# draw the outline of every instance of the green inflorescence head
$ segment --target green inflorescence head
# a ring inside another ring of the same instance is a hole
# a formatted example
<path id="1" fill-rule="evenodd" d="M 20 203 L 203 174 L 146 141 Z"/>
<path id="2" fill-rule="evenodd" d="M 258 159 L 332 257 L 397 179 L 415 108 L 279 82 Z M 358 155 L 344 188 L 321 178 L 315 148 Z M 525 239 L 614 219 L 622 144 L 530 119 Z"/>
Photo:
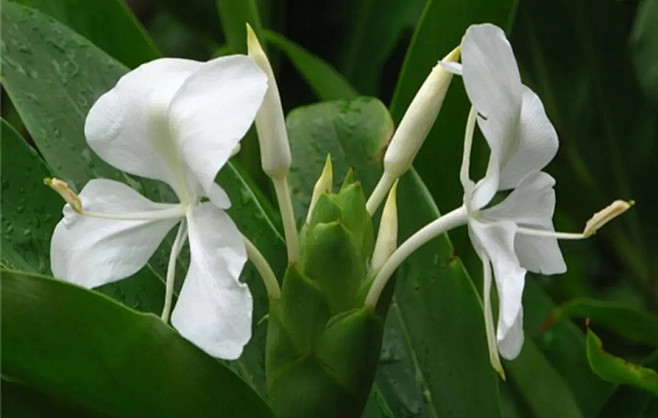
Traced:
<path id="1" fill-rule="evenodd" d="M 320 195 L 300 235 L 300 263 L 289 266 L 283 281 L 281 299 L 271 300 L 266 355 L 266 370 L 270 404 L 281 418 L 304 417 L 358 417 L 365 405 L 378 361 L 383 329 L 383 318 L 380 313 L 362 305 L 370 282 L 368 264 L 374 247 L 373 226 L 365 205 L 365 196 L 361 185 L 350 170 L 338 193 L 325 192 Z"/>

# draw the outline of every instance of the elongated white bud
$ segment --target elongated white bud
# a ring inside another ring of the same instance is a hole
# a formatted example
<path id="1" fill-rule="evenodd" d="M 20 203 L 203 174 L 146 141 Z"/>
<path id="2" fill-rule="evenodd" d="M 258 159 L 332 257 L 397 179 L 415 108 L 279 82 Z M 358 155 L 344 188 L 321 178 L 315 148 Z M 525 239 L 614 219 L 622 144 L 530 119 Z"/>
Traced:
<path id="1" fill-rule="evenodd" d="M 397 248 L 398 220 L 397 211 L 396 194 L 398 181 L 396 180 L 391 188 L 383 210 L 374 251 L 371 261 L 371 268 L 373 272 L 379 270 Z"/>
<path id="2" fill-rule="evenodd" d="M 636 203 L 632 201 L 615 200 L 615 201 L 602 210 L 594 214 L 587 222 L 583 234 L 585 238 L 594 234 L 607 223 L 613 219 L 626 211 Z"/>
<path id="3" fill-rule="evenodd" d="M 390 143 L 384 158 L 384 169 L 391 174 L 393 178 L 398 178 L 410 168 L 415 157 L 422 145 L 434 123 L 440 110 L 453 75 L 439 64 L 437 64 L 422 85 L 406 111 Z M 460 49 L 458 46 L 441 60 L 447 62 L 454 62 L 458 60 L 460 55 Z"/>
<path id="4" fill-rule="evenodd" d="M 70 206 L 76 213 L 82 213 L 82 204 L 80 199 L 78 195 L 63 181 L 56 178 L 45 178 L 44 183 L 59 194 Z"/>
<path id="5" fill-rule="evenodd" d="M 384 172 L 367 202 L 367 210 L 372 216 L 383 200 L 394 181 L 403 175 L 412 165 L 414 159 L 432 127 L 437 117 L 452 79 L 453 73 L 445 69 L 441 64 L 453 63 L 459 59 L 461 49 L 457 46 L 434 67 L 410 104 L 390 142 L 384 157 Z"/>
<path id="6" fill-rule="evenodd" d="M 328 153 L 326 160 L 323 170 L 314 187 L 310 203 L 308 210 L 306 219 L 306 223 L 309 223 L 314 208 L 318 200 L 323 193 L 330 193 L 332 189 L 333 179 L 333 171 L 331 159 L 330 155 Z"/>
<path id="7" fill-rule="evenodd" d="M 259 141 L 262 167 L 264 172 L 271 178 L 280 178 L 286 176 L 291 164 L 291 155 L 289 143 L 280 96 L 272 68 L 266 55 L 261 46 L 253 29 L 247 23 L 247 34 L 248 54 L 266 74 L 268 78 L 268 88 L 261 107 L 256 116 L 255 123 Z"/>

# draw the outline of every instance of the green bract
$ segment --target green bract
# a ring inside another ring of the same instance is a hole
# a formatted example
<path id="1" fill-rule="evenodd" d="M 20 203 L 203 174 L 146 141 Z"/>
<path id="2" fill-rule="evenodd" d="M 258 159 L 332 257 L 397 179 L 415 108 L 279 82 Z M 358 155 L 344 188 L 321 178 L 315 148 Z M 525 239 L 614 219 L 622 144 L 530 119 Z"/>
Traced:
<path id="1" fill-rule="evenodd" d="M 272 408 L 281 418 L 298 417 L 358 417 L 365 404 L 379 359 L 385 311 L 377 311 L 362 305 L 372 278 L 369 274 L 369 259 L 373 249 L 373 225 L 365 207 L 365 197 L 360 183 L 354 181 L 350 172 L 338 194 L 322 194 L 311 214 L 310 221 L 301 230 L 300 264 L 289 266 L 284 277 L 281 298 L 277 300 L 271 299 L 266 352 L 266 370 L 268 391 Z M 389 305 L 385 300 L 382 306 Z"/>

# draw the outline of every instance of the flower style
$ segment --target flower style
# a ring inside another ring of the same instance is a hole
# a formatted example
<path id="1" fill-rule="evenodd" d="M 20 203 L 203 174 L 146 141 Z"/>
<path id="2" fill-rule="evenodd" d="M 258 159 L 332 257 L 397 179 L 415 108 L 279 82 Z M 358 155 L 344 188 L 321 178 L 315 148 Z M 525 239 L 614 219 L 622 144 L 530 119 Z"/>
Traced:
<path id="1" fill-rule="evenodd" d="M 105 179 L 90 180 L 81 191 L 78 204 L 70 198 L 64 209 L 64 218 L 57 224 L 51 244 L 52 271 L 56 277 L 91 289 L 130 276 L 144 266 L 170 230 L 179 223 L 168 266 L 163 320 L 168 320 L 172 300 L 176 259 L 185 241 L 189 238 L 191 261 L 171 319 L 173 326 L 186 338 L 214 357 L 236 359 L 251 336 L 252 299 L 248 287 L 238 280 L 247 257 L 244 240 L 237 227 L 223 210 L 231 206 L 227 194 L 214 181 L 218 172 L 227 161 L 254 120 L 267 88 L 266 76 L 251 59 L 245 56 L 229 56 L 204 63 L 182 59 L 159 59 L 143 65 L 122 77 L 115 87 L 100 97 L 90 110 L 85 123 L 85 133 L 90 147 L 109 164 L 128 173 L 165 182 L 175 191 L 180 203 L 153 203 L 123 183 Z M 51 184 L 61 189 L 62 184 Z"/>

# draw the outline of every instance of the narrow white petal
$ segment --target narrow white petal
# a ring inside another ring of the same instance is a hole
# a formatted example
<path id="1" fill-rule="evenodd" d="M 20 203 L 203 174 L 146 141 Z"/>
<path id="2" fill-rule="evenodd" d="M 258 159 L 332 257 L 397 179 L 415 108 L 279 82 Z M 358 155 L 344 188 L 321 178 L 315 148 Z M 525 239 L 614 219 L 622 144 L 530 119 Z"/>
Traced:
<path id="1" fill-rule="evenodd" d="M 540 98 L 528 87 L 523 86 L 522 102 L 520 124 L 518 132 L 519 138 L 516 148 L 502 167 L 499 190 L 505 190 L 513 188 L 529 173 L 542 170 L 556 155 L 558 148 L 558 139 L 556 131 L 547 116 Z"/>
<path id="2" fill-rule="evenodd" d="M 477 242 L 473 242 L 474 248 L 483 265 L 483 309 L 485 324 L 485 329 L 490 361 L 493 368 L 504 378 L 504 371 L 501 365 L 494 327 L 494 322 L 491 304 L 491 291 L 492 279 L 491 262 L 486 255 L 483 249 L 478 246 Z"/>
<path id="3" fill-rule="evenodd" d="M 123 221 L 108 219 L 99 219 L 76 214 L 67 204 L 64 210 L 65 217 L 56 226 L 51 243 L 51 268 L 55 277 L 89 288 L 95 287 L 127 277 L 135 273 L 144 266 L 155 251 L 167 233 L 179 220 L 175 219 L 168 219 L 152 221 Z M 100 213 L 120 213 L 160 211 L 177 205 L 155 203 L 148 200 L 126 185 L 115 181 L 99 179 L 88 182 L 80 194 L 83 209 Z"/>
<path id="4" fill-rule="evenodd" d="M 552 220 L 555 204 L 554 179 L 548 174 L 541 172 L 535 172 L 527 175 L 511 193 L 500 203 L 493 207 L 482 211 L 481 214 L 484 218 L 496 221 L 511 221 L 520 226 L 549 231 L 554 231 Z M 532 236 L 517 234 L 515 240 L 516 253 L 523 267 L 534 272 L 546 274 L 554 274 L 566 272 L 566 266 L 558 245 L 557 238 Z"/>
<path id="5" fill-rule="evenodd" d="M 508 360 L 511 360 L 517 357 L 521 351 L 524 340 L 523 321 L 523 308 L 521 308 L 511 327 L 503 333 L 499 327 L 497 336 L 498 344 L 498 348 L 501 356 Z"/>
<path id="6" fill-rule="evenodd" d="M 167 119 L 167 109 L 172 99 L 186 79 L 203 65 L 199 62 L 182 59 L 163 58 L 149 62 L 128 73 L 121 78 L 115 87 L 100 97 L 92 107 L 85 122 L 85 134 L 91 148 L 103 159 L 118 169 L 140 176 L 164 181 L 171 185 L 178 194 L 183 194 L 180 176 L 182 169 L 176 143 L 169 131 Z"/>
<path id="7" fill-rule="evenodd" d="M 447 71 L 457 75 L 462 75 L 462 64 L 456 62 L 450 61 L 439 61 L 438 64 L 440 65 Z"/>
<path id="8" fill-rule="evenodd" d="M 500 28 L 490 24 L 483 24 L 470 26 L 463 38 L 461 46 L 463 80 L 468 97 L 478 113 L 478 123 L 493 153 L 501 164 L 505 163 L 510 153 L 516 146 L 518 125 L 521 108 L 522 85 L 516 61 L 512 49 L 503 32 Z"/>
<path id="9" fill-rule="evenodd" d="M 245 134 L 254 120 L 267 88 L 267 77 L 259 67 L 249 57 L 236 55 L 216 59 L 208 62 L 186 80 L 171 102 L 169 112 L 170 130 L 179 141 L 188 174 L 200 184 L 208 195 L 218 172 L 226 163 L 235 147 Z"/>
<path id="10" fill-rule="evenodd" d="M 520 266 L 514 247 L 515 223 L 508 222 L 484 223 L 473 219 L 469 221 L 469 235 L 475 246 L 479 246 L 491 261 L 493 268 L 499 299 L 498 333 L 504 335 L 513 324 L 521 308 L 524 279 L 526 270 Z"/>
<path id="11" fill-rule="evenodd" d="M 227 359 L 235 359 L 239 357 L 244 346 L 251 336 L 252 297 L 246 284 L 239 282 L 239 276 L 247 259 L 244 241 L 239 231 L 227 214 L 207 201 L 193 209 L 187 216 L 191 257 L 191 263 L 171 319 L 173 326 L 187 339 L 212 356 Z"/>

